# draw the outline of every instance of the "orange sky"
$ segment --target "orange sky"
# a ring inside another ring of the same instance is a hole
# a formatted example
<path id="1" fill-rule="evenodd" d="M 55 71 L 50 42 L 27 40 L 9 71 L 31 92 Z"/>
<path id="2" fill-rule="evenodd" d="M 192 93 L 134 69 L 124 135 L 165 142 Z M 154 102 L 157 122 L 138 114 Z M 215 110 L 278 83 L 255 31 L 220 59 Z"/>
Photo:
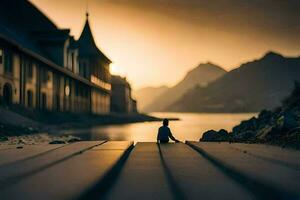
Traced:
<path id="1" fill-rule="evenodd" d="M 299 4 L 293 5 L 285 3 L 292 0 L 287 0 L 282 3 L 273 3 L 269 0 L 265 0 L 265 4 L 261 5 L 254 0 L 257 4 L 241 3 L 236 0 L 211 0 L 212 3 L 205 3 L 198 0 L 173 1 L 165 0 L 89 0 L 90 21 L 96 42 L 102 51 L 114 62 L 113 71 L 128 77 L 134 88 L 139 88 L 144 86 L 173 85 L 183 77 L 187 71 L 191 69 L 201 62 L 211 61 L 229 70 L 236 67 L 241 63 L 262 56 L 267 50 L 274 50 L 287 55 L 300 55 L 300 31 L 298 11 Z M 84 24 L 86 7 L 86 1 L 82 0 L 30 0 L 37 6 L 61 28 L 70 28 L 73 35 L 78 38 Z M 272 3 L 270 9 L 268 2 Z"/>

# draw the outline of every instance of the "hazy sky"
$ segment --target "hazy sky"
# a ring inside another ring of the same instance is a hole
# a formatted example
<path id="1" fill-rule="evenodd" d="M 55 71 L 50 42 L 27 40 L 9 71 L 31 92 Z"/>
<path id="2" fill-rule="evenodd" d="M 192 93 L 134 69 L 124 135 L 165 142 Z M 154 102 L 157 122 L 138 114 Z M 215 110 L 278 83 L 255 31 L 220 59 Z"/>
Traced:
<path id="1" fill-rule="evenodd" d="M 260 57 L 268 50 L 278 51 L 286 55 L 300 55 L 300 0 L 188 0 L 89 0 L 88 6 L 91 26 L 98 46 L 114 63 L 112 71 L 122 75 L 126 75 L 136 89 L 144 86 L 173 85 L 182 78 L 186 72 L 202 62 L 210 61 L 220 65 L 228 70 L 237 67 L 240 63 Z M 61 28 L 70 28 L 73 35 L 78 38 L 85 22 L 86 0 L 31 0 L 36 6 L 40 8 Z"/>

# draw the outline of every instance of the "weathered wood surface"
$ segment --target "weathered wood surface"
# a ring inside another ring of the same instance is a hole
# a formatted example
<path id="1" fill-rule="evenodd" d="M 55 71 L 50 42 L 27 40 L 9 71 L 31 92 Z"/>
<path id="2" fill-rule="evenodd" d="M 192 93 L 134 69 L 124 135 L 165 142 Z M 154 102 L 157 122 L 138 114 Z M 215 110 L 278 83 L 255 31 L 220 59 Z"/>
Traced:
<path id="1" fill-rule="evenodd" d="M 103 142 L 81 142 L 69 145 L 65 152 L 65 159 L 50 166 L 43 170 L 37 172 L 6 187 L 0 188 L 1 196 L 5 199 L 72 199 L 77 198 L 87 190 L 95 185 L 102 177 L 117 161 L 125 151 L 124 146 L 128 147 L 134 143 L 130 142 L 122 142 L 127 144 L 122 144 L 123 148 L 116 148 L 115 150 L 111 150 L 110 146 L 114 146 L 112 141 L 104 144 L 109 148 L 96 149 L 95 145 L 101 145 Z M 55 156 L 60 156 L 64 148 L 55 151 Z M 55 159 L 54 157 L 47 155 L 46 158 L 38 161 L 42 163 L 44 159 Z M 68 156 L 71 152 L 75 153 L 73 156 Z M 77 153 L 79 149 L 82 153 Z M 61 160 L 61 157 L 56 158 Z M 18 167 L 22 169 L 22 166 Z"/>
<path id="2" fill-rule="evenodd" d="M 174 182 L 177 184 L 178 189 L 183 194 L 179 194 L 188 199 L 196 199 L 200 197 L 204 199 L 253 199 L 253 195 L 240 185 L 225 175 L 215 166 L 202 156 L 185 144 L 178 143 L 176 144 L 164 144 L 160 145 L 162 156 L 166 164 L 166 166 L 170 172 Z"/>
<path id="3" fill-rule="evenodd" d="M 155 143 L 137 143 L 137 144 L 131 153 L 120 174 L 116 182 L 105 197 L 107 199 L 144 199 L 142 200 L 151 199 L 172 199 L 173 197 L 169 187 L 167 179 L 166 179 L 164 170 L 162 166 L 161 160 L 157 146 Z"/>
<path id="4" fill-rule="evenodd" d="M 38 145 L 1 145 L 3 149 L 0 149 L 0 166 L 6 164 L 7 164 L 34 157 L 39 155 L 43 155 L 45 153 L 50 151 L 61 147 L 65 145 L 61 144 L 52 145 L 46 144 L 40 144 Z M 21 148 L 16 148 L 19 147 Z"/>
<path id="5" fill-rule="evenodd" d="M 283 165 L 276 163 L 247 154 L 247 152 L 236 150 L 236 146 L 228 143 L 210 143 L 188 142 L 188 144 L 198 150 L 201 154 L 205 156 L 225 171 L 227 171 L 231 176 L 244 181 L 246 187 L 250 187 L 255 192 L 262 198 L 283 199 L 300 199 L 300 171 L 285 165 Z M 262 156 L 271 155 L 273 149 L 272 147 L 270 152 L 263 147 L 259 147 L 255 151 L 258 155 L 260 151 Z M 284 154 L 288 154 L 287 152 L 281 153 Z M 282 158 L 278 157 L 279 161 Z M 276 148 L 277 151 L 280 151 Z"/>
<path id="6" fill-rule="evenodd" d="M 159 146 L 155 143 L 138 143 L 131 154 L 114 186 L 110 190 L 106 197 L 108 199 L 197 199 L 200 197 L 206 199 L 250 199 L 254 196 L 244 188 L 220 172 L 216 167 L 185 144 L 163 144 Z"/>
<path id="7" fill-rule="evenodd" d="M 35 156 L 25 159 L 3 165 L 0 166 L 0 188 L 7 187 L 11 184 L 14 184 L 34 174 L 44 170 L 54 165 L 82 152 L 95 146 L 103 143 L 105 141 L 90 141 L 88 142 L 82 142 L 66 145 L 60 148 L 56 148 L 52 151 L 48 151 L 44 154 L 40 155 L 41 154 L 34 154 L 39 156 Z M 41 147 L 41 149 L 32 147 L 23 147 L 25 153 L 27 148 L 32 154 L 35 150 L 40 153 L 44 147 Z M 16 154 L 20 154 L 20 149 L 17 149 Z M 12 153 L 12 158 L 15 155 Z"/>
<path id="8" fill-rule="evenodd" d="M 155 199 L 285 199 L 300 199 L 300 188 L 299 151 L 290 150 L 272 146 L 252 144 L 206 143 L 192 142 L 172 144 L 163 144 L 159 146 L 155 143 L 138 143 L 133 148 L 133 142 L 119 141 L 106 142 L 102 141 L 92 141 L 88 142 L 81 142 L 65 145 L 24 145 L 23 149 L 9 148 L 0 150 L 0 199 L 64 199 Z"/>
<path id="9" fill-rule="evenodd" d="M 281 165 L 285 165 L 292 168 L 299 170 L 300 170 L 300 152 L 296 150 L 278 147 L 279 146 L 275 146 L 260 144 L 246 144 L 235 143 L 231 144 L 231 147 L 242 152 L 255 157 L 258 158 Z"/>

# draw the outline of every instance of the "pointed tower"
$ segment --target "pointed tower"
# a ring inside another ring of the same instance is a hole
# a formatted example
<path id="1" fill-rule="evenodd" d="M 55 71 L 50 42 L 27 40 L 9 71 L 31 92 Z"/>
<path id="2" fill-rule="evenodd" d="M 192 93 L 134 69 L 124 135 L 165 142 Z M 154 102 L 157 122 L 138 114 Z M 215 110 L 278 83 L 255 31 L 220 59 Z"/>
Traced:
<path id="1" fill-rule="evenodd" d="M 82 32 L 77 42 L 78 47 L 79 51 L 78 57 L 79 63 L 79 74 L 93 83 L 97 87 L 93 87 L 91 91 L 91 101 L 92 103 L 91 108 L 92 112 L 97 114 L 104 113 L 108 113 L 110 110 L 110 100 L 111 86 L 110 82 L 111 76 L 109 69 L 109 66 L 111 62 L 109 58 L 102 53 L 97 46 L 94 39 L 91 29 L 89 21 L 89 15 L 90 14 L 86 13 L 86 21 Z"/>
<path id="2" fill-rule="evenodd" d="M 88 57 L 98 57 L 103 60 L 110 64 L 111 63 L 110 59 L 105 56 L 99 49 L 96 44 L 90 27 L 89 20 L 89 15 L 90 14 L 86 13 L 86 21 L 82 32 L 79 39 L 78 38 L 79 52 L 79 56 Z"/>

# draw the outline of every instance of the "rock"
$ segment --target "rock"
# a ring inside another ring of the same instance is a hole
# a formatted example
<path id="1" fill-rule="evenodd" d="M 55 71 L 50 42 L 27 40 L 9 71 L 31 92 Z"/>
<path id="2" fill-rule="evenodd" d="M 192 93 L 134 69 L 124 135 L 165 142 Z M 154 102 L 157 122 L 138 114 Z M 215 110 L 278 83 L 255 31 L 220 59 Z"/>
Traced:
<path id="1" fill-rule="evenodd" d="M 279 107 L 271 111 L 264 110 L 260 112 L 257 118 L 252 118 L 248 120 L 242 122 L 238 125 L 234 127 L 232 132 L 229 137 L 230 138 L 229 143 L 232 139 L 233 142 L 244 142 L 249 143 L 255 142 L 273 144 L 290 147 L 300 148 L 300 84 L 297 84 L 292 94 L 288 98 L 284 100 L 282 106 Z M 215 131 L 211 131 L 204 135 L 202 139 L 215 140 L 220 137 Z"/>
<path id="2" fill-rule="evenodd" d="M 234 134 L 232 135 L 233 139 L 233 140 L 237 142 L 244 142 L 250 140 L 254 140 L 256 132 L 251 130 L 246 130 L 237 134 L 232 133 Z"/>
<path id="3" fill-rule="evenodd" d="M 245 121 L 242 121 L 240 125 L 234 127 L 233 130 L 233 134 L 237 134 L 242 133 L 246 131 L 251 130 L 253 131 L 257 129 L 258 125 L 258 120 L 254 117 L 250 119 Z"/>
<path id="4" fill-rule="evenodd" d="M 256 139 L 257 138 L 260 140 L 265 140 L 267 135 L 272 131 L 273 127 L 274 126 L 270 126 L 268 125 L 263 128 L 259 130 L 258 131 L 256 135 Z"/>
<path id="5" fill-rule="evenodd" d="M 66 144 L 66 142 L 61 140 L 54 140 L 50 142 L 48 143 L 50 144 Z"/>
<path id="6" fill-rule="evenodd" d="M 228 137 L 228 131 L 224 129 L 221 129 L 221 131 L 220 129 L 218 133 L 224 137 Z"/>
<path id="7" fill-rule="evenodd" d="M 26 144 L 26 141 L 22 138 L 18 140 L 18 144 Z"/>
<path id="8" fill-rule="evenodd" d="M 258 129 L 266 126 L 267 125 L 271 124 L 273 119 L 273 114 L 272 112 L 267 110 L 262 110 L 264 111 L 261 111 L 258 117 L 257 123 L 257 127 Z"/>
<path id="9" fill-rule="evenodd" d="M 284 131 L 288 131 L 298 127 L 299 125 L 299 124 L 296 117 L 291 113 L 290 112 L 286 112 L 286 113 L 283 114 L 285 115 L 280 116 L 277 121 L 276 124 L 280 129 Z"/>
<path id="10" fill-rule="evenodd" d="M 0 141 L 8 141 L 8 137 L 7 137 L 4 135 L 0 135 Z"/>
<path id="11" fill-rule="evenodd" d="M 223 129 L 219 130 L 221 131 L 210 130 L 205 132 L 200 140 L 200 141 L 213 142 L 228 141 L 229 139 L 229 135 L 227 131 Z"/>
<path id="12" fill-rule="evenodd" d="M 211 141 L 218 137 L 217 133 L 218 132 L 214 130 L 210 130 L 205 132 L 204 132 L 201 139 L 198 141 Z"/>
<path id="13" fill-rule="evenodd" d="M 272 112 L 267 110 L 262 110 L 259 114 L 258 118 L 261 122 L 261 120 L 268 121 L 272 118 Z"/>
<path id="14" fill-rule="evenodd" d="M 68 140 L 68 143 L 72 143 L 81 141 L 81 139 L 79 138 L 72 138 Z"/>
<path id="15" fill-rule="evenodd" d="M 278 137 L 281 132 L 279 128 L 276 126 L 270 126 L 268 125 L 263 128 L 259 130 L 256 136 L 256 138 L 262 141 L 266 142 L 270 141 L 269 142 L 274 139 L 276 138 L 274 137 Z"/>
<path id="16" fill-rule="evenodd" d="M 283 143 L 284 141 L 284 145 L 286 145 L 291 146 L 295 148 L 300 149 L 300 127 L 296 128 L 291 131 L 285 135 L 284 136 L 282 139 Z"/>

